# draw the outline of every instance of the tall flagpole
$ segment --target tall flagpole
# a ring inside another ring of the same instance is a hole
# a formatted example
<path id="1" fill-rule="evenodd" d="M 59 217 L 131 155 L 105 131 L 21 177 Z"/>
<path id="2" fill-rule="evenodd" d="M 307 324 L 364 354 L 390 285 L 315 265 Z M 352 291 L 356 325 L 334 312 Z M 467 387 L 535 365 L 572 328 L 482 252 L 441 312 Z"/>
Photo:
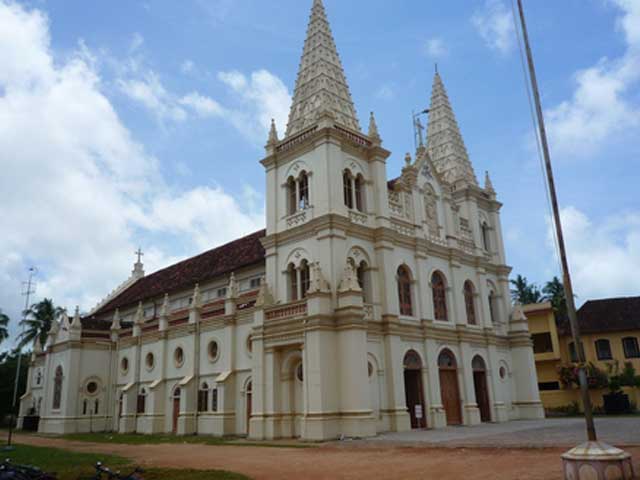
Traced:
<path id="1" fill-rule="evenodd" d="M 597 441 L 597 437 L 593 417 L 592 407 L 588 388 L 585 367 L 586 358 L 580 337 L 580 333 L 576 310 L 572 285 L 558 203 L 553 171 L 551 163 L 549 147 L 534 62 L 529 40 L 522 2 L 522 0 L 517 0 L 525 47 L 535 104 L 547 178 L 549 186 L 549 193 L 552 205 L 555 228 L 562 269 L 564 289 L 571 331 L 579 362 L 579 379 L 581 395 L 583 403 L 588 437 L 589 441 Z"/>

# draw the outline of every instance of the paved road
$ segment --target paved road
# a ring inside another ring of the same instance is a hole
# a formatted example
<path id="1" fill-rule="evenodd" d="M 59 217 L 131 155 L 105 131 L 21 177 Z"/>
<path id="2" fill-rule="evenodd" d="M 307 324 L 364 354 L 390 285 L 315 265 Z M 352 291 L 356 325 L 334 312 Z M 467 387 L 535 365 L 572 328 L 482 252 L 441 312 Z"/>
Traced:
<path id="1" fill-rule="evenodd" d="M 502 424 L 485 424 L 473 427 L 450 427 L 443 429 L 384 434 L 370 440 L 354 442 L 372 444 L 384 443 L 449 447 L 490 447 L 494 448 L 509 447 L 539 448 L 544 447 L 569 447 L 574 446 L 586 440 L 585 421 L 581 418 L 553 419 L 509 422 Z M 632 417 L 604 417 L 596 418 L 596 427 L 599 439 L 617 446 L 640 446 L 640 415 Z"/>

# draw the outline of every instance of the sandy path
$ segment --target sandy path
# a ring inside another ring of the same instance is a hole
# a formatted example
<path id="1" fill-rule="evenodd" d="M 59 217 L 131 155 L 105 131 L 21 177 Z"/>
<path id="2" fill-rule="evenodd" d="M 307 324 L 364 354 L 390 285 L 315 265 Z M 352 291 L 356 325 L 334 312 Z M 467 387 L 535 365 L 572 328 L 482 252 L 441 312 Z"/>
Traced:
<path id="1" fill-rule="evenodd" d="M 470 472 L 475 480 L 550 480 L 562 478 L 560 456 L 562 449 L 446 449 L 415 447 L 327 445 L 307 449 L 197 445 L 191 444 L 133 445 L 118 445 L 76 442 L 59 439 L 17 435 L 16 442 L 25 444 L 56 447 L 83 452 L 94 452 L 124 456 L 143 466 L 203 469 L 222 469 L 242 473 L 256 480 L 304 479 L 309 480 L 332 479 L 382 479 L 386 480 L 445 479 L 449 480 L 470 478 Z M 629 449 L 637 463 L 640 459 L 640 446 Z"/>

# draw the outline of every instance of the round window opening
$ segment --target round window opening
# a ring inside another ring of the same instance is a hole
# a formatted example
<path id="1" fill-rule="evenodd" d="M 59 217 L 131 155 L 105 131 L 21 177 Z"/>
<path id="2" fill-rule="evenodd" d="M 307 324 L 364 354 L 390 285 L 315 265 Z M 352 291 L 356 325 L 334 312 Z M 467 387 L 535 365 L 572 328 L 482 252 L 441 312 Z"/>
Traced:
<path id="1" fill-rule="evenodd" d="M 145 361 L 147 369 L 151 370 L 152 368 L 153 370 L 155 360 L 154 357 L 153 353 L 149 352 L 146 356 Z"/>
<path id="2" fill-rule="evenodd" d="M 121 369 L 125 374 L 128 370 L 129 366 L 129 362 L 127 357 L 123 357 L 121 361 Z"/>
<path id="3" fill-rule="evenodd" d="M 507 374 L 506 369 L 504 366 L 501 366 L 499 370 L 499 375 L 502 380 L 504 380 L 505 379 Z"/>
<path id="4" fill-rule="evenodd" d="M 211 341 L 208 345 L 208 354 L 211 361 L 213 361 L 217 360 L 219 352 L 219 347 L 217 342 L 215 341 Z"/>
<path id="5" fill-rule="evenodd" d="M 300 363 L 297 368 L 296 371 L 296 378 L 301 382 L 303 382 L 304 378 L 304 372 L 302 363 Z"/>
<path id="6" fill-rule="evenodd" d="M 87 393 L 91 395 L 96 393 L 98 389 L 98 385 L 97 382 L 93 381 L 91 381 L 87 384 L 86 389 Z"/>
<path id="7" fill-rule="evenodd" d="M 179 367 L 183 365 L 184 361 L 184 352 L 182 348 L 178 346 L 175 351 L 174 356 L 174 360 L 177 367 Z"/>

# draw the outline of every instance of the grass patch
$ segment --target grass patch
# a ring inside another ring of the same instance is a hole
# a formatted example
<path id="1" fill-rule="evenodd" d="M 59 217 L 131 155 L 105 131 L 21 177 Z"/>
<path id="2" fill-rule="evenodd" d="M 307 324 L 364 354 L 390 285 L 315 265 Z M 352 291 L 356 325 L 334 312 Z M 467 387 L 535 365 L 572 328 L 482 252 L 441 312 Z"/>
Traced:
<path id="1" fill-rule="evenodd" d="M 167 444 L 196 444 L 217 446 L 222 445 L 245 447 L 291 448 L 309 448 L 313 446 L 308 444 L 294 443 L 264 442 L 247 441 L 236 437 L 225 437 L 201 436 L 192 435 L 190 436 L 180 436 L 165 434 L 144 435 L 138 434 L 94 433 L 80 433 L 78 434 L 68 434 L 61 437 L 67 440 L 96 443 L 115 444 L 140 445 Z"/>
<path id="2" fill-rule="evenodd" d="M 130 460 L 119 456 L 72 452 L 60 449 L 20 445 L 16 445 L 16 450 L 8 452 L 1 452 L 2 458 L 8 458 L 12 463 L 30 465 L 35 466 L 49 473 L 56 473 L 58 480 L 76 480 L 83 477 L 90 477 L 94 472 L 94 465 L 99 461 L 113 470 L 118 470 L 127 473 L 134 468 Z M 229 472 L 214 470 L 201 471 L 197 470 L 167 469 L 148 468 L 143 475 L 145 480 L 167 480 L 171 479 L 190 480 L 249 480 L 247 476 Z"/>

